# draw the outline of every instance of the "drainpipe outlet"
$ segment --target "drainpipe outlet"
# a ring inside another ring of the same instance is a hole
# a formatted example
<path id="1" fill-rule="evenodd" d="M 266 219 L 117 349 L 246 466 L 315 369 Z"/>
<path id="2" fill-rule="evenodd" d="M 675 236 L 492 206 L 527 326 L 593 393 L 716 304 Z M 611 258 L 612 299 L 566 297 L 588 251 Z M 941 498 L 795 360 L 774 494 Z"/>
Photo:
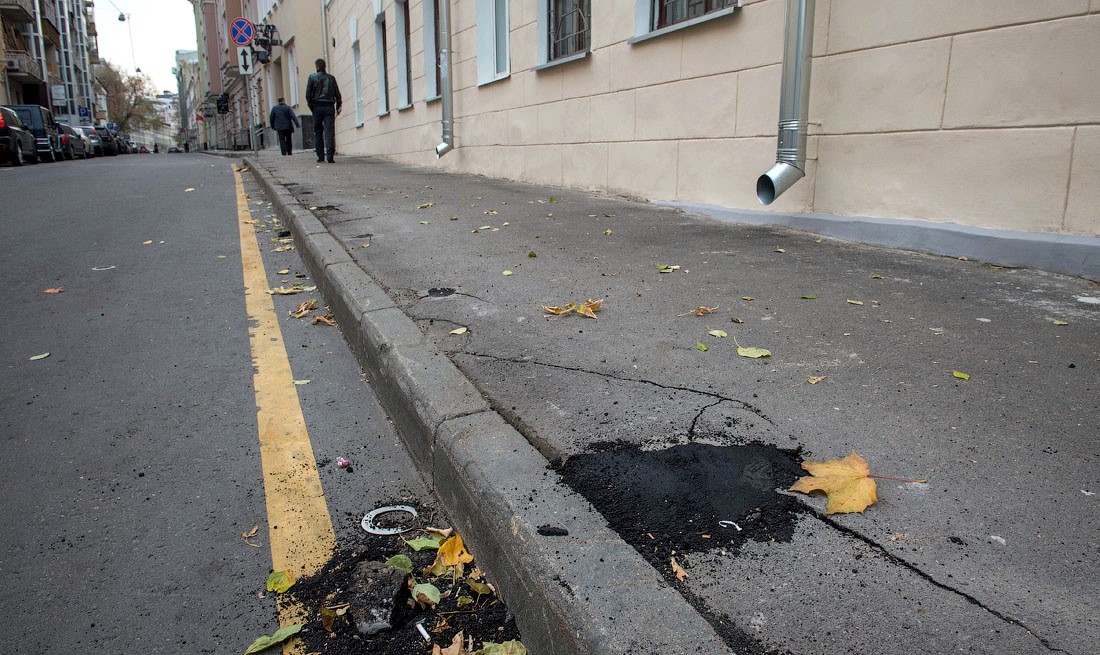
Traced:
<path id="1" fill-rule="evenodd" d="M 764 205 L 769 205 L 796 182 L 805 176 L 805 172 L 787 162 L 777 162 L 767 172 L 758 178 L 756 190 L 759 201 Z"/>

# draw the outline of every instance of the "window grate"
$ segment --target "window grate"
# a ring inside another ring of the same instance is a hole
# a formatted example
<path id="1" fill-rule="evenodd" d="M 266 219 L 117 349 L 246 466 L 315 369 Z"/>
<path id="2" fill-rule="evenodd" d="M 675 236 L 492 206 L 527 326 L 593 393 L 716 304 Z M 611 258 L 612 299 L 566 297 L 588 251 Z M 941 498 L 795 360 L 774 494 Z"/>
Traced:
<path id="1" fill-rule="evenodd" d="M 653 13 L 654 19 L 653 29 L 658 29 L 666 27 L 735 5 L 736 0 L 654 0 L 655 8 Z"/>
<path id="2" fill-rule="evenodd" d="M 549 13 L 549 59 L 551 61 L 589 50 L 589 33 L 590 13 L 589 0 L 550 0 Z"/>

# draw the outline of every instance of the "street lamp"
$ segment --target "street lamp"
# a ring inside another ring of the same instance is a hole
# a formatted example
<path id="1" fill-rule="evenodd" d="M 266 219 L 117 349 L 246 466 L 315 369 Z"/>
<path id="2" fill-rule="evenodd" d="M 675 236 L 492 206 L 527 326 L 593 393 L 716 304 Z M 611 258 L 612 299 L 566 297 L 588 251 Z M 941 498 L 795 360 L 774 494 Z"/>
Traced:
<path id="1" fill-rule="evenodd" d="M 136 72 L 140 74 L 141 70 L 136 63 L 136 55 L 134 49 L 131 24 L 130 15 L 120 12 L 118 19 L 121 22 L 125 22 L 127 26 L 131 48 L 132 60 Z"/>

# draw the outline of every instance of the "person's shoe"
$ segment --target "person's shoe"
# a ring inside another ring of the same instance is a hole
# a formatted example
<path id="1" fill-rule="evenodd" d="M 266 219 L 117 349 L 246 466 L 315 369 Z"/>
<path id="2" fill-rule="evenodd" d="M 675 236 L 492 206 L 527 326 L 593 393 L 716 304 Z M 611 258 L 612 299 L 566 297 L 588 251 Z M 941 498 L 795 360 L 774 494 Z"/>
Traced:
<path id="1" fill-rule="evenodd" d="M 324 161 L 324 159 L 322 158 L 318 158 L 317 161 L 319 163 L 323 163 Z"/>
<path id="2" fill-rule="evenodd" d="M 330 156 L 327 160 L 328 163 L 334 163 L 334 158 Z"/>

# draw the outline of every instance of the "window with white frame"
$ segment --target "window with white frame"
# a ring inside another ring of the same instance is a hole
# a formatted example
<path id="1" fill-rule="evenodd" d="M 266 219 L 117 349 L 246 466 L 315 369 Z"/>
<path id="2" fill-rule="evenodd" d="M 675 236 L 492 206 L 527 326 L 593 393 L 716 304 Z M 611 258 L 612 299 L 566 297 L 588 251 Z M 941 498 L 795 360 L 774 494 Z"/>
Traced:
<path id="1" fill-rule="evenodd" d="M 355 117 L 357 126 L 363 125 L 365 121 L 365 116 L 363 98 L 363 86 L 360 43 L 357 38 L 352 45 L 353 70 L 354 82 Z"/>
<path id="2" fill-rule="evenodd" d="M 410 13 L 408 0 L 397 0 L 395 4 L 396 22 L 397 53 L 398 110 L 412 107 L 412 99 L 411 40 Z"/>
<path id="3" fill-rule="evenodd" d="M 439 98 L 441 91 L 441 57 L 442 38 L 440 22 L 441 4 L 444 0 L 422 0 L 424 25 L 423 31 L 425 66 L 426 100 L 431 101 Z"/>
<path id="4" fill-rule="evenodd" d="M 546 40 L 546 61 L 550 62 L 570 57 L 588 51 L 590 47 L 590 21 L 591 17 L 590 0 L 546 0 L 546 32 L 542 35 Z"/>
<path id="5" fill-rule="evenodd" d="M 378 99 L 379 100 L 378 115 L 383 116 L 389 114 L 388 87 L 387 44 L 386 27 L 386 21 L 384 9 L 380 10 L 375 16 L 375 39 L 376 47 Z"/>
<path id="6" fill-rule="evenodd" d="M 482 85 L 508 77 L 510 73 L 509 52 L 509 25 L 508 0 L 477 0 L 477 54 L 478 84 Z"/>
<path id="7" fill-rule="evenodd" d="M 298 80 L 299 74 L 296 59 L 296 55 L 294 46 L 287 46 L 286 51 L 288 67 L 288 72 L 290 95 L 290 105 L 296 108 L 299 104 L 299 91 Z"/>

